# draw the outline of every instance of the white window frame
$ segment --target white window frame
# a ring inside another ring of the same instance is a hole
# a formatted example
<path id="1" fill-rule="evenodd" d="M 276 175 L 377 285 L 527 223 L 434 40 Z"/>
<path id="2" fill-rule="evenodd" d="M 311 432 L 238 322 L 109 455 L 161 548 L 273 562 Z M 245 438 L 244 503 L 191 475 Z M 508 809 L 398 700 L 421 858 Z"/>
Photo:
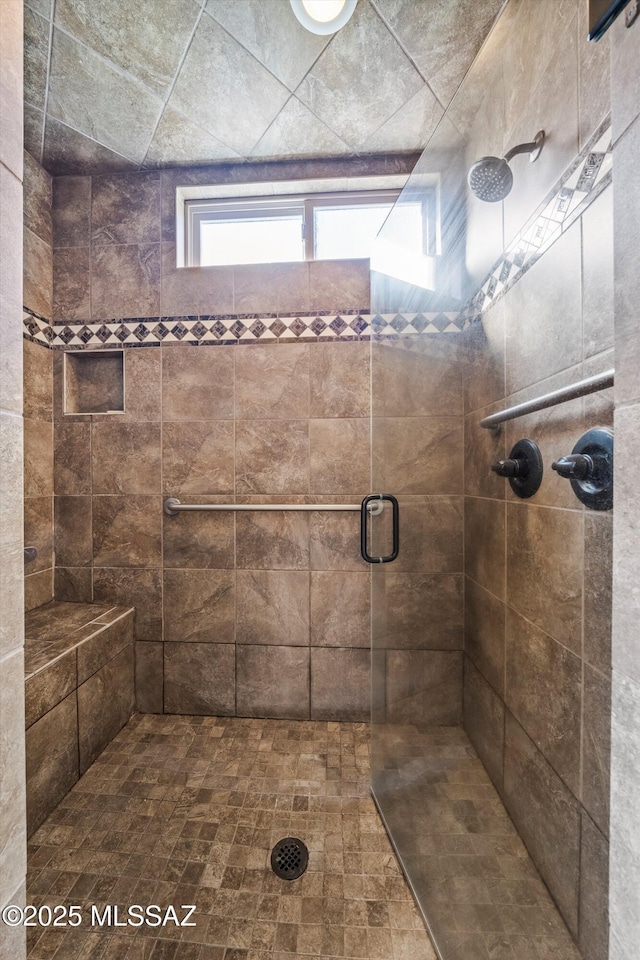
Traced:
<path id="1" fill-rule="evenodd" d="M 304 257 L 299 262 L 315 260 L 314 212 L 321 207 L 348 207 L 395 203 L 402 190 L 394 189 L 329 192 L 221 199 L 184 199 L 184 266 L 200 267 L 200 226 L 202 222 L 232 218 L 240 220 L 253 217 L 258 213 L 275 218 L 300 214 L 302 219 L 302 237 Z M 437 241 L 437 214 L 436 191 L 427 191 L 417 202 L 422 203 L 423 225 L 423 254 L 434 255 Z"/>

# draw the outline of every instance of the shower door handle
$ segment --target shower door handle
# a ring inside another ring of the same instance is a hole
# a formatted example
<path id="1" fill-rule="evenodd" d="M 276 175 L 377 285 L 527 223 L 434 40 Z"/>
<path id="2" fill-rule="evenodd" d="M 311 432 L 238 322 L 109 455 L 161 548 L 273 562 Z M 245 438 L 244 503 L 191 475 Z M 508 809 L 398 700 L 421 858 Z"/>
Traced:
<path id="1" fill-rule="evenodd" d="M 361 507 L 361 555 L 366 562 L 372 564 L 393 562 L 398 556 L 399 552 L 399 507 L 398 500 L 390 494 L 376 494 L 364 497 Z M 370 505 L 381 501 L 391 502 L 392 507 L 392 553 L 386 556 L 380 557 L 371 556 L 367 550 L 367 520 L 370 515 L 376 515 L 379 511 L 373 514 Z"/>

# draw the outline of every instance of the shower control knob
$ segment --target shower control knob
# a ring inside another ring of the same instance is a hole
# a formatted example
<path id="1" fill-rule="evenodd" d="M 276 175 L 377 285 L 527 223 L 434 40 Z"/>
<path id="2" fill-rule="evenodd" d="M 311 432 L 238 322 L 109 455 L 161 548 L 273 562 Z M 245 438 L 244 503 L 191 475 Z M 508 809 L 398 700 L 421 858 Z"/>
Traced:
<path id="1" fill-rule="evenodd" d="M 526 439 L 521 439 L 512 447 L 508 458 L 499 460 L 491 466 L 491 470 L 499 476 L 507 478 L 514 493 L 521 498 L 528 498 L 534 495 L 538 490 L 542 480 L 543 470 L 542 458 L 539 449 L 533 441 Z"/>
<path id="2" fill-rule="evenodd" d="M 527 459 L 517 459 L 507 458 L 499 461 L 492 465 L 491 470 L 502 477 L 513 478 L 517 477 L 522 478 L 528 476 L 529 470 L 529 464 Z"/>
<path id="3" fill-rule="evenodd" d="M 573 454 L 562 457 L 560 460 L 552 463 L 552 469 L 558 473 L 561 477 L 578 481 L 582 481 L 586 480 L 592 476 L 594 472 L 594 462 L 591 456 L 580 454 Z"/>
<path id="4" fill-rule="evenodd" d="M 580 501 L 592 510 L 610 510 L 613 505 L 613 431 L 607 427 L 591 429 L 581 436 L 573 448 L 571 454 L 562 457 L 552 464 L 552 469 L 561 477 L 568 479 L 574 492 Z"/>

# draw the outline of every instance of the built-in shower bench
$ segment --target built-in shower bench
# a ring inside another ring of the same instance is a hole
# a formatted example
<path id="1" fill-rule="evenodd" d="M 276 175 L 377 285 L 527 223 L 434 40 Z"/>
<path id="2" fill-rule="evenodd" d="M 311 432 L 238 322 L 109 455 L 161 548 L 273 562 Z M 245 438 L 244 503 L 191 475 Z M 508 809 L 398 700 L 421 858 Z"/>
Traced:
<path id="1" fill-rule="evenodd" d="M 28 612 L 25 622 L 25 697 L 28 835 L 32 834 L 129 719 L 134 709 L 134 662 L 133 639 L 134 608 L 109 604 L 72 603 L 53 601 Z"/>

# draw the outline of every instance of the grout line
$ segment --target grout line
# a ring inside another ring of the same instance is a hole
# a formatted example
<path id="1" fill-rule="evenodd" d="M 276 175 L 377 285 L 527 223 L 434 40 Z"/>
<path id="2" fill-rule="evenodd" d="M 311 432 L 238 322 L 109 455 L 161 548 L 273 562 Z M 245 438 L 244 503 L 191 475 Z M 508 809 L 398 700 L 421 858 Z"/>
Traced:
<path id="1" fill-rule="evenodd" d="M 163 105 L 151 135 L 143 157 L 139 165 L 139 168 L 143 167 L 167 106 L 175 88 L 176 84 L 185 61 L 192 44 L 205 8 L 201 6 L 197 15 L 189 38 L 186 44 L 182 55 L 177 65 L 175 73 L 166 95 L 163 101 Z"/>
<path id="2" fill-rule="evenodd" d="M 51 73 L 52 54 L 54 27 L 56 0 L 51 0 L 48 50 L 46 76 L 45 81 L 45 95 L 43 107 L 43 120 L 41 137 L 40 142 L 40 153 L 39 162 L 42 164 L 44 157 L 45 135 L 46 129 L 50 79 Z"/>

